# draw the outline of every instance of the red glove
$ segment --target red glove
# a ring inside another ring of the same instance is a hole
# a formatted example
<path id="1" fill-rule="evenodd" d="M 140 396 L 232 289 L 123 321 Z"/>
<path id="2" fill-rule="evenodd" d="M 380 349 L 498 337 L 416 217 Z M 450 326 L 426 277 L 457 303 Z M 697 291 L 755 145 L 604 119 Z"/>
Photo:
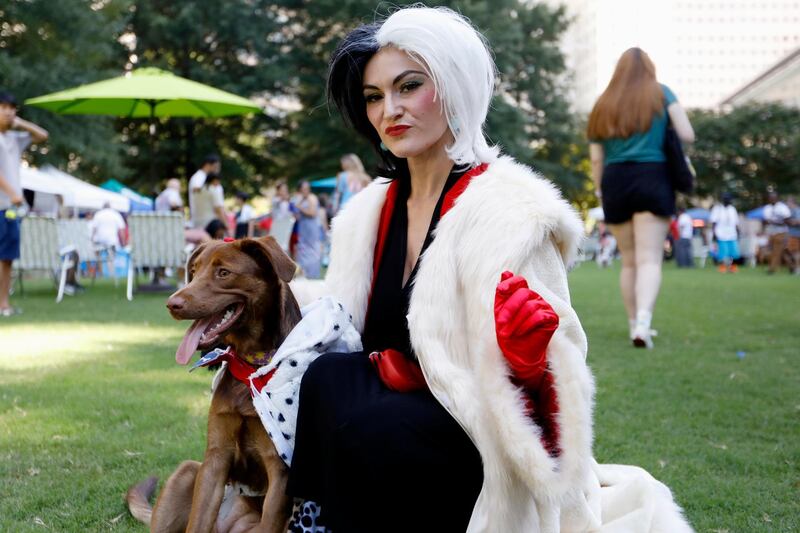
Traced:
<path id="1" fill-rule="evenodd" d="M 495 303 L 495 324 L 498 343 L 514 375 L 513 381 L 525 391 L 527 412 L 541 428 L 544 447 L 554 456 L 559 455 L 559 429 L 556 419 L 559 409 L 558 400 L 552 373 L 547 372 L 546 348 L 559 323 L 558 316 L 549 304 L 535 292 L 529 289 L 525 279 L 506 271 L 502 275 L 496 290 Z"/>
<path id="2" fill-rule="evenodd" d="M 389 389 L 400 392 L 408 392 L 428 388 L 419 364 L 411 360 L 401 352 L 392 349 L 388 349 L 381 352 L 372 352 L 369 356 L 370 361 L 373 365 L 378 373 L 382 381 Z"/>
<path id="3" fill-rule="evenodd" d="M 494 308 L 497 341 L 517 381 L 522 385 L 529 388 L 538 389 L 547 367 L 546 350 L 552 336 L 558 326 L 559 320 L 558 316 L 549 304 L 535 292 L 529 289 L 526 279 L 507 271 L 502 273 L 501 280 L 496 289 Z"/>

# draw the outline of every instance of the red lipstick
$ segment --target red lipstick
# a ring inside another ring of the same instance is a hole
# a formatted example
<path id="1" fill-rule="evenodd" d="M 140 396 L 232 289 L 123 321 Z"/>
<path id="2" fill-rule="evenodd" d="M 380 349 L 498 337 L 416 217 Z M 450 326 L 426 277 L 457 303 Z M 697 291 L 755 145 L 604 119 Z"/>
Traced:
<path id="1" fill-rule="evenodd" d="M 402 134 L 412 126 L 404 125 L 398 125 L 396 126 L 392 126 L 385 129 L 385 134 L 392 136 L 398 136 Z"/>

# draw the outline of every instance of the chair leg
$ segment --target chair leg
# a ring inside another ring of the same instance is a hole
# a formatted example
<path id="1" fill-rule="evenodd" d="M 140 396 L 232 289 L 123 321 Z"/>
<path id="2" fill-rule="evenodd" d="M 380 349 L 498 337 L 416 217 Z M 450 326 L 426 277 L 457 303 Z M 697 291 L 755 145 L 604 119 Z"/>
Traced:
<path id="1" fill-rule="evenodd" d="M 64 291 L 66 283 L 66 279 L 68 268 L 68 260 L 64 259 L 61 264 L 61 271 L 60 276 L 57 296 L 56 303 L 58 303 L 63 299 Z"/>
<path id="2" fill-rule="evenodd" d="M 132 302 L 133 296 L 133 292 L 134 270 L 133 262 L 129 260 L 128 267 L 127 291 L 127 299 Z"/>

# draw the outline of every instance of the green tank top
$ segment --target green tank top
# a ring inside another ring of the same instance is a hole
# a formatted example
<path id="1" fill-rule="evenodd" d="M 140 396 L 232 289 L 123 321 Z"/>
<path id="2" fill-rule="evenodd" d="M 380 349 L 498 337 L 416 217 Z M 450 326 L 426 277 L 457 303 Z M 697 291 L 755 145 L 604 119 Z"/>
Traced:
<path id="1" fill-rule="evenodd" d="M 666 107 L 678 100 L 671 90 L 664 84 L 660 84 L 665 98 L 665 111 L 653 117 L 649 131 L 642 133 L 637 133 L 627 138 L 611 138 L 600 141 L 604 150 L 604 165 L 625 162 L 666 162 L 663 146 L 667 122 Z"/>

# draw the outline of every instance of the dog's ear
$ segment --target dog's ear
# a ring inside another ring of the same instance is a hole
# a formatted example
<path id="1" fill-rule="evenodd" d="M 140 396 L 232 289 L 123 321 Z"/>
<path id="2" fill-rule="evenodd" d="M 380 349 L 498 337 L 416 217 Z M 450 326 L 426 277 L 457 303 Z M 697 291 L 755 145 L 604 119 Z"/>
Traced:
<path id="1" fill-rule="evenodd" d="M 246 238 L 242 240 L 240 245 L 242 250 L 255 259 L 258 264 L 263 268 L 266 262 L 281 281 L 288 282 L 292 280 L 296 270 L 296 265 L 292 260 L 281 248 L 277 242 L 273 237 L 268 236 L 255 239 Z"/>
<path id="2" fill-rule="evenodd" d="M 206 243 L 203 243 L 195 247 L 186 263 L 185 274 L 185 281 L 187 284 L 192 281 L 193 275 L 192 276 L 193 265 L 195 260 L 206 247 Z"/>

